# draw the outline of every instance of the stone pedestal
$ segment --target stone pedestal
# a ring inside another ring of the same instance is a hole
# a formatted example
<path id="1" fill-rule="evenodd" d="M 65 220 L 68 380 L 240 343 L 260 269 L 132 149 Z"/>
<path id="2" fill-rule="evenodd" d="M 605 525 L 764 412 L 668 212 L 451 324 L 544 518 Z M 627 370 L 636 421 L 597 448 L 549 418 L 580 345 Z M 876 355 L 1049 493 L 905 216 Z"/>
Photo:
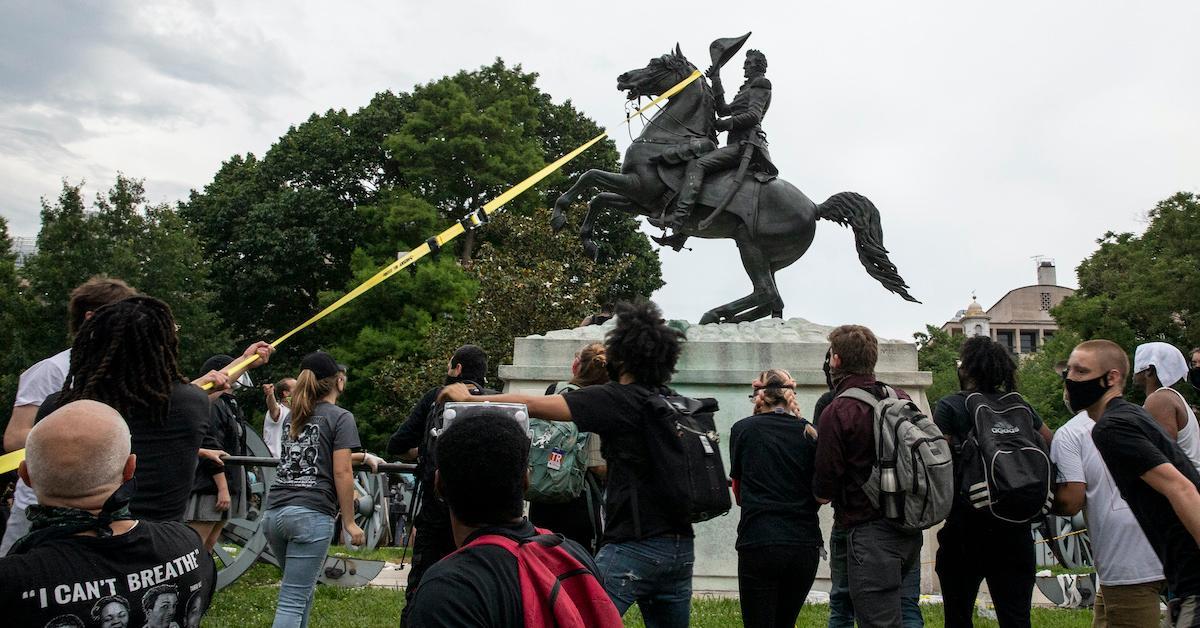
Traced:
<path id="1" fill-rule="evenodd" d="M 802 409 L 809 416 L 816 401 L 827 390 L 822 367 L 828 344 L 826 338 L 831 328 L 795 318 L 786 320 L 770 319 L 738 324 L 689 325 L 678 321 L 671 324 L 685 330 L 688 338 L 670 386 L 686 396 L 718 398 L 721 408 L 716 418 L 724 461 L 728 470 L 728 436 L 733 423 L 753 412 L 748 398 L 753 380 L 767 368 L 786 368 L 797 382 L 796 392 Z M 601 341 L 614 322 L 605 325 L 553 331 L 543 335 L 516 339 L 512 365 L 501 365 L 499 375 L 505 381 L 505 391 L 542 395 L 550 383 L 570 379 L 570 368 L 575 352 L 589 342 Z M 737 593 L 737 556 L 734 546 L 739 512 L 736 505 L 730 514 L 696 525 L 694 588 L 696 592 Z M 933 382 L 930 372 L 918 372 L 916 346 L 907 341 L 881 340 L 877 372 L 878 379 L 906 390 L 922 409 L 929 410 L 925 390 Z M 923 591 L 934 591 L 932 564 L 936 540 L 928 533 L 923 554 Z M 829 563 L 822 561 L 813 590 L 829 590 Z M 832 524 L 832 509 L 821 508 L 821 526 L 827 540 Z"/>

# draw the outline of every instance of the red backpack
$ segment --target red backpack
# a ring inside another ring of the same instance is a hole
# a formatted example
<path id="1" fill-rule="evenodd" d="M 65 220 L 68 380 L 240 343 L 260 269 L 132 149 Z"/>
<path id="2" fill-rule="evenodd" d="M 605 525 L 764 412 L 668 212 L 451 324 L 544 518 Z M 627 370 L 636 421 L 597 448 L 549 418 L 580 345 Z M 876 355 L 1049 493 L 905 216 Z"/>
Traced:
<path id="1" fill-rule="evenodd" d="M 547 530 L 538 528 L 536 536 L 518 539 L 498 534 L 484 534 L 459 550 L 477 546 L 490 545 L 504 548 L 517 558 L 525 625 L 528 628 L 551 626 L 562 628 L 619 628 L 623 626 L 621 618 L 605 590 L 591 571 L 562 547 L 563 537 Z"/>

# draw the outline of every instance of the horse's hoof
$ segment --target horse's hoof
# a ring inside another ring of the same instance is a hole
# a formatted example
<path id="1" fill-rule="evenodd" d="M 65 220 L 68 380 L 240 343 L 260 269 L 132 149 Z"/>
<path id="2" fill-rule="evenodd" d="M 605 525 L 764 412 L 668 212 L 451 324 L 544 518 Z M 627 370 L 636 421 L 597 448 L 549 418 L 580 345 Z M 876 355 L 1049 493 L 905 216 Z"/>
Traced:
<path id="1" fill-rule="evenodd" d="M 712 312 L 708 312 L 701 318 L 699 324 L 704 325 L 702 324 L 719 323 L 721 318 L 716 314 Z"/>
<path id="2" fill-rule="evenodd" d="M 552 230 L 555 234 L 559 233 L 566 224 L 567 220 L 566 215 L 559 210 L 557 208 L 551 218 L 550 225 Z"/>
<path id="3" fill-rule="evenodd" d="M 590 240 L 585 240 L 583 244 L 585 255 L 594 262 L 598 261 L 599 251 L 598 247 L 594 241 Z"/>

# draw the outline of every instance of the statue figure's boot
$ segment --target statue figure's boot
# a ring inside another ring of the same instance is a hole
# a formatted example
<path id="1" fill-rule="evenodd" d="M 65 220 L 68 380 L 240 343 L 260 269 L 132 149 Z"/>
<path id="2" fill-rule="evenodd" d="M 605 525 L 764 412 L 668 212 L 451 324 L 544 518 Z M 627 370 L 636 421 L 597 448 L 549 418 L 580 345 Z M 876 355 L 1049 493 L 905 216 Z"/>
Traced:
<path id="1" fill-rule="evenodd" d="M 690 216 L 701 190 L 705 173 L 703 168 L 699 164 L 697 159 L 688 162 L 675 208 L 668 225 L 674 232 L 669 236 L 651 238 L 662 246 L 669 246 L 677 251 L 681 250 L 689 236 L 683 230 L 686 221 Z"/>

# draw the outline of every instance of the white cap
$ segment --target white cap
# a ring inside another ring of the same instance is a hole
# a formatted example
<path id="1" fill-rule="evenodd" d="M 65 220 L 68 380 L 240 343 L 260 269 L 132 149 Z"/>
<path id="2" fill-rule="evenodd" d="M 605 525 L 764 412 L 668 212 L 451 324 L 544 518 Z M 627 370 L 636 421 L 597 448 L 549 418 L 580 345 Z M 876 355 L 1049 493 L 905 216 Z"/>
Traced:
<path id="1" fill-rule="evenodd" d="M 1151 366 L 1155 367 L 1157 377 L 1163 386 L 1168 387 L 1181 380 L 1188 372 L 1188 363 L 1181 351 L 1171 344 L 1160 342 L 1152 342 L 1139 345 L 1135 350 L 1134 367 L 1134 374 L 1143 371 Z"/>

